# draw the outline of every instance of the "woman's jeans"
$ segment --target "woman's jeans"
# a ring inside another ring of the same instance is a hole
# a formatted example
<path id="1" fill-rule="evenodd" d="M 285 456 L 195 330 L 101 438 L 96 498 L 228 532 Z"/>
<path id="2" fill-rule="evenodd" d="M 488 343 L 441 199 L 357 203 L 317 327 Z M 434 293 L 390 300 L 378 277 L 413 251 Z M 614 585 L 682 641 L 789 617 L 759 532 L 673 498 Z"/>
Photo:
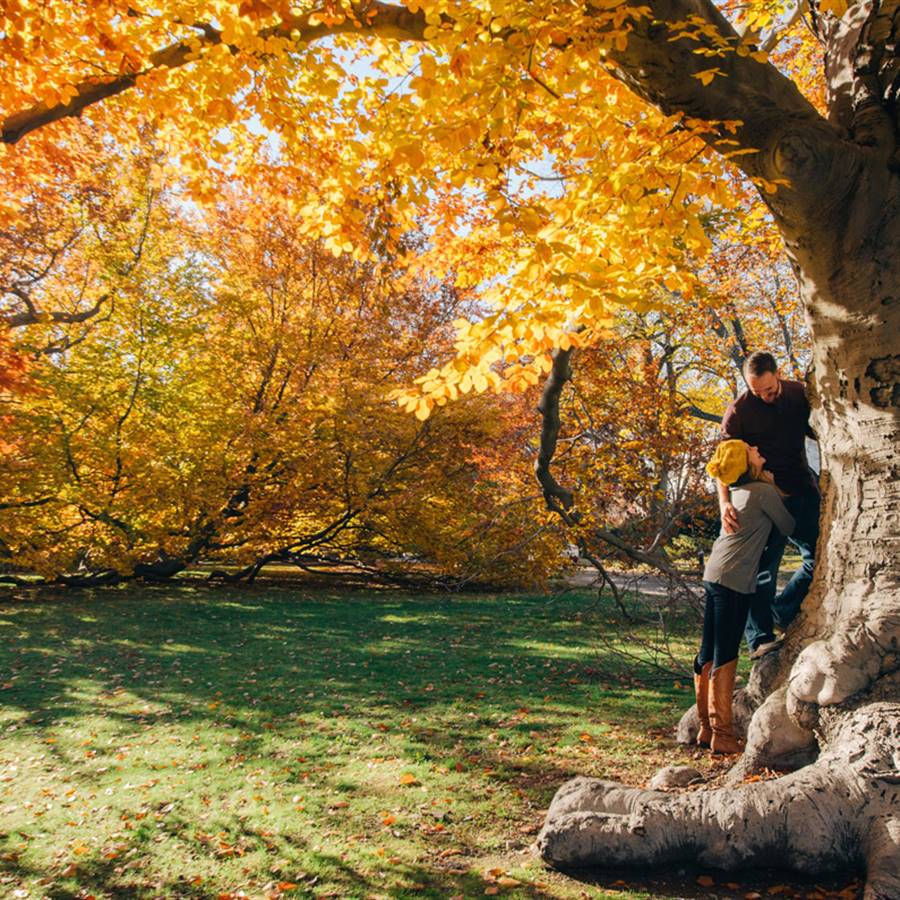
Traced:
<path id="1" fill-rule="evenodd" d="M 711 660 L 715 669 L 737 658 L 742 633 L 744 629 L 752 595 L 739 593 L 719 584 L 703 581 L 706 596 L 701 645 L 695 665 L 697 670 Z"/>
<path id="2" fill-rule="evenodd" d="M 789 539 L 773 528 L 759 564 L 756 591 L 752 597 L 745 635 L 751 652 L 761 644 L 774 640 L 774 624 L 783 630 L 795 619 L 812 580 L 819 527 L 820 497 L 818 491 L 810 491 L 785 497 L 784 504 L 797 523 L 794 532 Z M 776 596 L 778 571 L 788 539 L 798 550 L 801 557 L 801 565 L 781 592 Z"/>

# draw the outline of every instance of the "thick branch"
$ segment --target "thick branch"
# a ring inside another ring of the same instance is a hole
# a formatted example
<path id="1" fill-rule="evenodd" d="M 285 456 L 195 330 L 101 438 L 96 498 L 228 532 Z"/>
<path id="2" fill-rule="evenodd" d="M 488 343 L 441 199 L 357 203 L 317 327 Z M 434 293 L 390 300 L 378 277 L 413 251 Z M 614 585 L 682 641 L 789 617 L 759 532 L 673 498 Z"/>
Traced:
<path id="1" fill-rule="evenodd" d="M 0 139 L 4 143 L 15 143 L 27 134 L 50 123 L 69 117 L 78 117 L 87 108 L 133 88 L 140 76 L 154 70 L 176 69 L 200 58 L 203 48 L 223 43 L 221 33 L 210 25 L 197 25 L 203 32 L 163 48 L 150 55 L 147 66 L 139 72 L 127 72 L 106 80 L 89 77 L 75 85 L 76 93 L 68 102 L 50 105 L 42 103 L 6 117 L 0 124 Z M 309 24 L 309 17 L 286 16 L 280 23 L 260 30 L 258 37 L 262 39 L 277 38 L 308 43 L 330 35 L 349 33 L 371 33 L 386 37 L 407 40 L 424 40 L 425 19 L 423 15 L 410 13 L 406 8 L 374 1 L 356 7 L 357 17 L 328 25 L 323 23 Z"/>
<path id="2" fill-rule="evenodd" d="M 720 424 L 721 420 L 721 415 L 717 415 L 706 411 L 692 403 L 686 410 L 688 414 L 695 418 L 717 424 Z"/>
<path id="3" fill-rule="evenodd" d="M 896 0 L 868 0 L 852 5 L 851 10 L 839 19 L 832 16 L 820 16 L 817 22 L 820 34 L 826 45 L 825 70 L 829 119 L 850 134 L 857 143 L 877 148 L 884 158 L 889 158 L 896 148 L 897 99 L 900 86 L 900 58 L 896 52 L 898 32 L 900 28 L 900 3 Z"/>
<path id="4" fill-rule="evenodd" d="M 725 155 L 738 151 L 732 161 L 751 178 L 763 179 L 761 197 L 768 204 L 789 244 L 810 233 L 813 223 L 829 221 L 848 203 L 866 166 L 872 163 L 870 156 L 845 139 L 845 134 L 827 122 L 801 93 L 797 85 L 770 64 L 751 57 L 754 46 L 741 46 L 737 33 L 710 0 L 657 0 L 650 4 L 653 16 L 638 18 L 624 50 L 611 50 L 609 56 L 617 68 L 614 74 L 638 94 L 667 114 L 679 113 L 712 123 L 705 140 L 712 149 Z M 698 34 L 696 27 L 684 26 L 693 20 L 712 32 L 714 37 Z M 720 122 L 738 123 L 733 133 Z M 641 0 L 628 0 L 637 7 Z"/>
<path id="5" fill-rule="evenodd" d="M 39 312 L 32 304 L 29 310 L 8 316 L 4 318 L 6 326 L 11 329 L 32 325 L 42 322 L 51 322 L 57 324 L 73 324 L 82 323 L 96 316 L 100 311 L 105 301 L 109 298 L 109 294 L 105 294 L 98 298 L 91 308 L 77 313 L 71 313 L 58 311 L 48 312 Z"/>
<path id="6" fill-rule="evenodd" d="M 770 64 L 739 53 L 740 36 L 710 0 L 656 0 L 651 6 L 654 16 L 638 18 L 624 51 L 614 51 L 610 54 L 619 69 L 622 79 L 639 94 L 668 114 L 680 112 L 695 118 L 715 122 L 741 122 L 734 137 L 743 149 L 763 149 L 785 128 L 822 127 L 825 122 L 792 81 Z M 736 162 L 752 174 L 759 174 L 759 162 L 749 155 L 736 157 Z M 700 35 L 685 23 L 702 22 L 716 33 L 718 41 Z M 714 68 L 722 72 L 706 84 L 697 76 Z M 713 56 L 696 53 L 702 48 L 716 52 Z M 719 135 L 710 135 L 709 141 L 715 148 Z M 721 137 L 732 137 L 723 131 Z"/>
<path id="7" fill-rule="evenodd" d="M 543 492 L 545 501 L 550 509 L 561 507 L 563 511 L 568 511 L 574 502 L 572 492 L 561 486 L 550 472 L 550 465 L 555 453 L 560 428 L 559 401 L 561 392 L 565 384 L 572 376 L 570 361 L 572 350 L 556 349 L 553 354 L 553 365 L 546 381 L 538 409 L 542 417 L 542 423 L 539 452 L 535 467 L 535 473 Z"/>

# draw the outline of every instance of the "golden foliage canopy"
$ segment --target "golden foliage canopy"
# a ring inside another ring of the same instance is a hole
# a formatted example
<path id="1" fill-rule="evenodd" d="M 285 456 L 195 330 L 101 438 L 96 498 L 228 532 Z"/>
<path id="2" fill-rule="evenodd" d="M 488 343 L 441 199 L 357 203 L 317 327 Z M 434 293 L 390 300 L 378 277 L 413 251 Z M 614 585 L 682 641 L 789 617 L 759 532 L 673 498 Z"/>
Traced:
<path id="1" fill-rule="evenodd" d="M 35 176 L 86 128 L 119 145 L 133 143 L 152 122 L 166 151 L 158 163 L 197 203 L 215 205 L 223 178 L 253 170 L 266 147 L 275 154 L 272 177 L 291 181 L 302 172 L 306 193 L 285 199 L 307 239 L 322 241 L 328 251 L 374 265 L 402 253 L 402 235 L 423 229 L 429 242 L 405 262 L 411 274 L 445 281 L 479 299 L 479 314 L 458 320 L 454 358 L 440 360 L 399 401 L 421 419 L 462 392 L 529 388 L 548 367 L 552 348 L 590 344 L 605 333 L 619 310 L 665 308 L 672 298 L 703 297 L 697 262 L 711 249 L 705 218 L 715 206 L 736 205 L 747 194 L 731 164 L 754 151 L 735 139 L 740 122 L 666 114 L 628 89 L 617 64 L 633 29 L 650 20 L 650 7 L 618 0 L 592 0 L 586 4 L 515 0 L 304 3 L 285 0 L 168 0 L 148 6 L 126 0 L 95 0 L 47 5 L 28 0 L 4 0 L 0 66 L 3 167 L 33 164 Z M 723 89 L 730 57 L 745 57 L 759 67 L 774 65 L 751 39 L 784 12 L 769 0 L 754 0 L 733 13 L 749 28 L 747 41 L 729 40 L 699 17 L 673 23 L 659 39 L 686 42 L 701 61 L 688 79 L 711 91 Z M 774 61 L 817 103 L 821 99 L 814 44 L 795 26 Z M 756 178 L 760 191 L 775 192 L 780 185 Z M 374 228 L 381 243 L 366 239 Z"/>

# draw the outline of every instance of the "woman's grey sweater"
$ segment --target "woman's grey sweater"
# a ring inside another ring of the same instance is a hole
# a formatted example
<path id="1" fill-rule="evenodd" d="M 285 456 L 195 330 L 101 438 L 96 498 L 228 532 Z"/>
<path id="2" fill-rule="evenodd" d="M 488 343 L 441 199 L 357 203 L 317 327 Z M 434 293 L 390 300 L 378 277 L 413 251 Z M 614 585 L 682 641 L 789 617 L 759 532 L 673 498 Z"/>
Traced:
<path id="1" fill-rule="evenodd" d="M 704 571 L 703 581 L 720 584 L 742 594 L 754 594 L 759 562 L 773 525 L 784 535 L 791 535 L 795 526 L 795 521 L 785 507 L 776 488 L 767 482 L 756 481 L 730 489 L 731 501 L 738 513 L 739 529 L 735 534 L 720 533 L 714 544 Z"/>

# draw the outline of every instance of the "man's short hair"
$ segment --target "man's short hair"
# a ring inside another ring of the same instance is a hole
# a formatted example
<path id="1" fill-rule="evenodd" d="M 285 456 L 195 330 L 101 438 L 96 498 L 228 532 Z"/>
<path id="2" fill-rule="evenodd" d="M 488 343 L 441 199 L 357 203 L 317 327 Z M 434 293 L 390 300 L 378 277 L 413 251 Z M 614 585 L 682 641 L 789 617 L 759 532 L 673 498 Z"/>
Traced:
<path id="1" fill-rule="evenodd" d="M 743 367 L 745 376 L 751 376 L 758 377 L 768 372 L 777 373 L 777 364 L 775 359 L 772 354 L 766 351 L 756 351 L 748 356 L 744 363 Z"/>

